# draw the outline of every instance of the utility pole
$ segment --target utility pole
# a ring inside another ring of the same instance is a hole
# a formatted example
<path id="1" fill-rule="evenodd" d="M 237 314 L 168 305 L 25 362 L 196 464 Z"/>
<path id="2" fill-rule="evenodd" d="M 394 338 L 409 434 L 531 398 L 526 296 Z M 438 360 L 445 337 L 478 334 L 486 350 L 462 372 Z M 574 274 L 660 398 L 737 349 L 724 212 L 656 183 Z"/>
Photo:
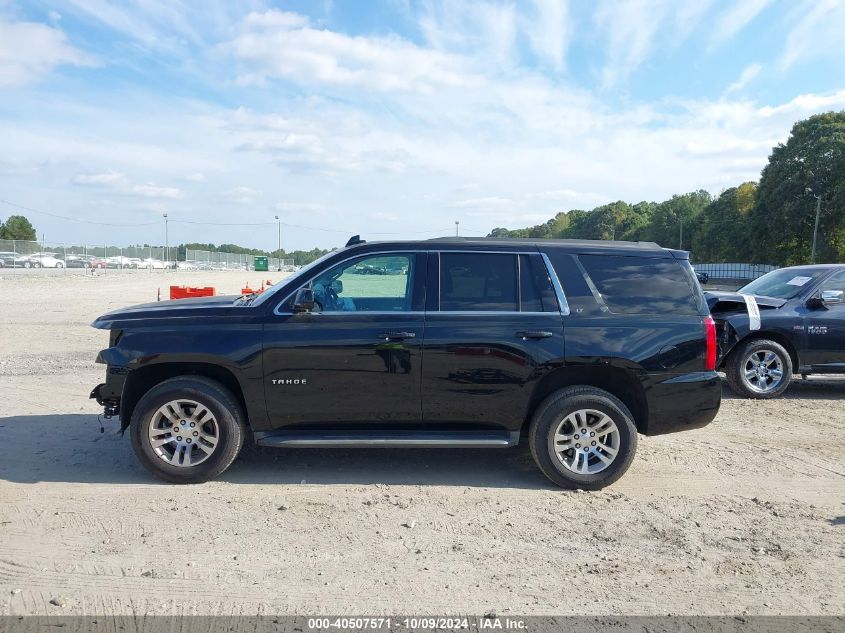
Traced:
<path id="1" fill-rule="evenodd" d="M 816 203 L 815 220 L 811 251 L 811 263 L 816 264 L 816 253 L 817 237 L 820 215 L 820 204 L 821 196 L 814 193 L 812 189 L 808 187 L 805 189 L 805 193 L 810 195 L 816 199 Z"/>
<path id="2" fill-rule="evenodd" d="M 679 250 L 682 250 L 683 236 L 683 218 L 680 218 L 679 229 Z"/>
<path id="3" fill-rule="evenodd" d="M 455 234 L 457 238 L 459 235 L 459 221 L 455 221 L 456 232 Z"/>
<path id="4" fill-rule="evenodd" d="M 168 218 L 168 214 L 163 212 L 163 216 L 165 221 L 165 260 L 169 268 L 169 241 Z"/>
<path id="5" fill-rule="evenodd" d="M 281 246 L 281 224 L 279 216 L 275 214 L 275 218 L 278 224 L 278 250 L 277 254 L 278 264 L 278 271 L 281 272 L 281 253 L 282 255 Z"/>

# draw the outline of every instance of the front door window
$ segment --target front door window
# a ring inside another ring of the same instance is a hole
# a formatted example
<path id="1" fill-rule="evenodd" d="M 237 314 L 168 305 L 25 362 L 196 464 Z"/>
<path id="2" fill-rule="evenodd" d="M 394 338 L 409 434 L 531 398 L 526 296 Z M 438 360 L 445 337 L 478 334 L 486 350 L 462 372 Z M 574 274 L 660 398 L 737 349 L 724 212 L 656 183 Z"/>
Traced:
<path id="1" fill-rule="evenodd" d="M 325 313 L 346 312 L 402 312 L 411 310 L 413 264 L 415 257 L 411 254 L 394 254 L 364 257 L 341 263 L 316 277 L 312 283 L 316 304 L 316 311 Z"/>

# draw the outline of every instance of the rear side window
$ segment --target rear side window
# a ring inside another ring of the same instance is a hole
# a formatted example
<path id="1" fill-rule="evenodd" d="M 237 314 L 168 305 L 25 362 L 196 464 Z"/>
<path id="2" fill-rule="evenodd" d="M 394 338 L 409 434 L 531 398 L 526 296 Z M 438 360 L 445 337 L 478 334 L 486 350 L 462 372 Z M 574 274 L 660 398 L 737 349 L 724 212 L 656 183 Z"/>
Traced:
<path id="1" fill-rule="evenodd" d="M 673 314 L 698 315 L 698 309 L 688 275 L 680 263 L 673 259 L 658 259 L 620 256 L 580 255 L 579 259 L 598 293 L 610 312 L 620 314 Z"/>
<path id="2" fill-rule="evenodd" d="M 520 294 L 521 312 L 557 312 L 559 309 L 546 266 L 539 255 L 532 255 L 520 254 Z"/>
<path id="3" fill-rule="evenodd" d="M 510 254 L 474 253 L 443 253 L 440 257 L 440 311 L 503 311 L 512 312 L 518 310 L 517 256 Z"/>

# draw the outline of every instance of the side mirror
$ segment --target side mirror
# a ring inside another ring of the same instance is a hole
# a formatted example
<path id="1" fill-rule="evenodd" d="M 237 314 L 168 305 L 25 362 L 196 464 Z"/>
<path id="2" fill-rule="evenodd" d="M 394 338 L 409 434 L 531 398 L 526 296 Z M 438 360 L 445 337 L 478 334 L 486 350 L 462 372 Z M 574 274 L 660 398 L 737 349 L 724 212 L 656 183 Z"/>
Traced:
<path id="1" fill-rule="evenodd" d="M 823 290 L 821 294 L 821 302 L 825 305 L 832 305 L 845 303 L 845 291 L 839 290 Z"/>
<path id="2" fill-rule="evenodd" d="M 297 292 L 295 296 L 293 308 L 293 313 L 308 313 L 312 311 L 315 305 L 314 292 L 312 288 L 300 288 Z"/>

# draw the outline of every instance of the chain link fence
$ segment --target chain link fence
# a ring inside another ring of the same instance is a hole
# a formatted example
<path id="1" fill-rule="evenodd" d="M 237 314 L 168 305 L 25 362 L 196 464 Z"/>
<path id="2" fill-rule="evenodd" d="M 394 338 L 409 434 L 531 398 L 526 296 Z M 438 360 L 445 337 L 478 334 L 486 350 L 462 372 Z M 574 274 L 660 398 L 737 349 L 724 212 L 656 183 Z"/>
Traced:
<path id="1" fill-rule="evenodd" d="M 711 280 L 746 280 L 751 281 L 777 268 L 777 266 L 766 264 L 730 263 L 697 263 L 693 265 L 696 272 L 707 274 Z"/>
<path id="2" fill-rule="evenodd" d="M 254 270 L 254 255 L 186 249 L 185 262 L 177 262 L 177 268 L 200 270 Z M 293 259 L 283 259 L 268 257 L 268 271 L 275 271 L 292 272 L 296 269 Z"/>
<path id="3" fill-rule="evenodd" d="M 9 273 L 26 269 L 76 271 L 152 271 L 173 269 L 188 270 L 236 270 L 249 271 L 254 270 L 254 255 L 203 251 L 187 249 L 183 258 L 176 246 L 168 247 L 143 245 L 123 247 L 89 244 L 72 244 L 15 240 L 0 240 L 0 272 Z M 293 272 L 296 268 L 292 259 L 268 258 L 268 271 Z"/>

